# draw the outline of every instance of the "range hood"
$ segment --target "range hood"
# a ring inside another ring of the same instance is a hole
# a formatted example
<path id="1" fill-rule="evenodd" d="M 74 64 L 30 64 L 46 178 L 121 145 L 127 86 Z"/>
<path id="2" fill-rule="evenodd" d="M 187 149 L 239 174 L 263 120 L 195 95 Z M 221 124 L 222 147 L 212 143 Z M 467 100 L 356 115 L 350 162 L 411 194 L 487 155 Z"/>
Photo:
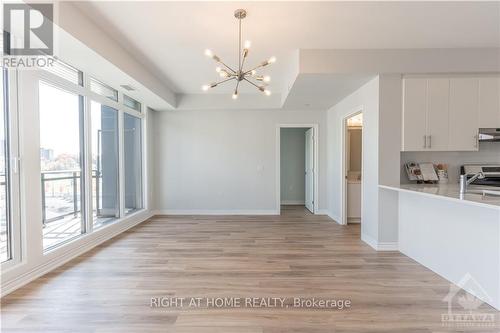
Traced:
<path id="1" fill-rule="evenodd" d="M 500 128 L 480 128 L 479 131 L 479 141 L 486 142 L 500 142 Z"/>

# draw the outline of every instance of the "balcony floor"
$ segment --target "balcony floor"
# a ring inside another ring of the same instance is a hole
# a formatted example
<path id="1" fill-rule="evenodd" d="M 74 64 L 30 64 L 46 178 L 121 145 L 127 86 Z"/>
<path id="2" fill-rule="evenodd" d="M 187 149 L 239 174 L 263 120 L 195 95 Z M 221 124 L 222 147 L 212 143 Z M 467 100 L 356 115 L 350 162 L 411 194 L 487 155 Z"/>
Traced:
<path id="1" fill-rule="evenodd" d="M 81 234 L 81 218 L 78 214 L 75 218 L 74 214 L 59 220 L 47 223 L 43 229 L 43 241 L 44 249 L 47 249 L 65 241 L 69 240 L 78 236 Z M 116 218 L 108 218 L 96 217 L 95 215 L 93 216 L 94 222 L 94 230 L 112 221 Z"/>

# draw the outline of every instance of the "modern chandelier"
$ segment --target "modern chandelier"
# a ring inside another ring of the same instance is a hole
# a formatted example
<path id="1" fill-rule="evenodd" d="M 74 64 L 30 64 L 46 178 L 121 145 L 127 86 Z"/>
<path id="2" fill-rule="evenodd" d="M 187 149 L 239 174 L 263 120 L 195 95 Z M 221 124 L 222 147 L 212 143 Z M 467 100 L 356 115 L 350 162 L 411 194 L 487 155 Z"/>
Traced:
<path id="1" fill-rule="evenodd" d="M 216 71 L 223 80 L 202 86 L 202 90 L 206 91 L 219 85 L 236 79 L 236 85 L 232 97 L 233 99 L 237 99 L 239 94 L 238 90 L 241 82 L 245 81 L 254 86 L 263 93 L 268 96 L 271 95 L 271 91 L 266 88 L 270 80 L 270 76 L 257 75 L 257 70 L 275 62 L 276 58 L 274 56 L 267 60 L 262 62 L 256 67 L 246 70 L 244 69 L 245 61 L 248 56 L 251 42 L 247 40 L 244 44 L 242 49 L 242 38 L 241 25 L 242 21 L 247 15 L 246 10 L 242 9 L 237 9 L 234 13 L 235 18 L 238 19 L 239 24 L 238 61 L 238 67 L 234 69 L 225 63 L 209 49 L 205 50 L 205 55 L 213 59 L 216 63 L 222 65 L 217 67 L 216 66 Z"/>

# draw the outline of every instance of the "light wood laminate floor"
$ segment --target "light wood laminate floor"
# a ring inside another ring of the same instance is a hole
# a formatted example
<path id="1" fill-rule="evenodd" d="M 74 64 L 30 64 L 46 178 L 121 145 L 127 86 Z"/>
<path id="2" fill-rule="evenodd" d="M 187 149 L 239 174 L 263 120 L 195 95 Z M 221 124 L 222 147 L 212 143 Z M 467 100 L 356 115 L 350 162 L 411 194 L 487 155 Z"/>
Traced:
<path id="1" fill-rule="evenodd" d="M 226 332 L 230 333 L 363 332 L 499 332 L 498 312 L 484 304 L 474 311 L 495 316 L 495 327 L 443 326 L 441 315 L 448 312 L 447 303 L 442 301 L 451 287 L 447 281 L 398 252 L 377 252 L 361 241 L 359 225 L 340 226 L 327 217 L 310 215 L 303 207 L 284 207 L 282 216 L 158 216 L 120 235 L 2 299 L 2 332 Z M 152 297 L 174 297 L 220 297 L 285 297 L 288 304 L 292 298 L 349 299 L 353 306 L 342 310 L 299 308 L 238 308 L 150 307 Z"/>

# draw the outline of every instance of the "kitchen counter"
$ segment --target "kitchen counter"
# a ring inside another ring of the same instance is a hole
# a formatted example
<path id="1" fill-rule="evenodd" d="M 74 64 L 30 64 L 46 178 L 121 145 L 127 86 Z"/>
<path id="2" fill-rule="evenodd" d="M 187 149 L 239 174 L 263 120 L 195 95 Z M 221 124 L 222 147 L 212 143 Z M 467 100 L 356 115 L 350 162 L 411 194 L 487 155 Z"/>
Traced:
<path id="1" fill-rule="evenodd" d="M 443 199 L 468 204 L 491 208 L 500 210 L 500 196 L 489 195 L 483 196 L 482 194 L 474 193 L 468 193 L 461 197 L 459 189 L 459 184 L 442 184 L 438 185 L 426 184 L 402 184 L 394 186 L 379 185 L 380 188 L 404 192 L 418 193 L 426 196 L 439 197 Z M 484 186 L 476 186 L 472 185 L 468 187 L 470 191 L 491 190 L 500 191 L 500 189 Z"/>
<path id="2" fill-rule="evenodd" d="M 484 196 L 475 193 L 467 194 L 461 199 L 458 184 L 437 185 L 417 184 L 404 184 L 395 186 L 380 186 L 380 191 L 389 191 L 397 193 L 398 217 L 398 245 L 399 251 L 471 293 L 475 292 L 473 287 L 463 282 L 471 277 L 479 284 L 484 291 L 484 295 L 480 299 L 485 302 L 500 310 L 500 196 Z M 489 188 L 477 186 L 470 186 L 469 190 L 476 191 Z"/>

